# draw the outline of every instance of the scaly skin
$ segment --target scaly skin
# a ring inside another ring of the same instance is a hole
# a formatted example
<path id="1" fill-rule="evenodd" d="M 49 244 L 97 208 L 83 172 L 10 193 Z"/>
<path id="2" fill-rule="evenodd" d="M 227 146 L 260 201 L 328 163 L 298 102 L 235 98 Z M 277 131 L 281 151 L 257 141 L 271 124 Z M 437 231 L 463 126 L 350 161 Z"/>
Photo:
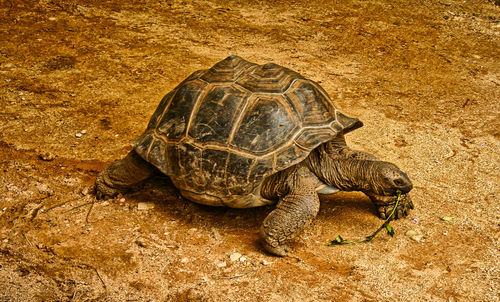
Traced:
<path id="1" fill-rule="evenodd" d="M 316 189 L 319 185 L 324 184 L 338 188 L 345 191 L 361 191 L 367 194 L 373 201 L 381 218 L 385 218 L 391 211 L 395 202 L 395 191 L 400 190 L 404 193 L 411 191 L 411 183 L 407 176 L 391 163 L 380 161 L 374 156 L 366 152 L 351 150 L 346 146 L 342 136 L 334 141 L 322 145 L 315 149 L 303 162 L 273 175 L 264 180 L 262 185 L 261 194 L 264 198 L 278 201 L 277 207 L 265 219 L 260 230 L 260 234 L 264 248 L 273 255 L 286 256 L 289 250 L 288 243 L 300 233 L 312 220 L 317 215 L 320 206 L 319 199 Z M 142 159 L 135 151 L 131 151 L 125 158 L 114 162 L 101 172 L 95 181 L 96 198 L 106 198 L 114 196 L 119 193 L 125 193 L 127 189 L 151 176 L 157 169 Z M 407 210 L 413 208 L 410 198 L 406 193 L 396 212 L 396 218 L 402 217 L 407 214 Z"/>
<path id="2" fill-rule="evenodd" d="M 316 186 L 312 180 L 315 177 L 305 168 L 301 168 L 290 173 L 288 181 L 290 189 L 288 193 L 280 199 L 276 207 L 265 219 L 260 229 L 260 234 L 263 246 L 267 251 L 275 255 L 282 256 L 286 256 L 289 250 L 287 243 L 301 232 L 312 220 L 317 214 L 319 210 L 320 204 L 318 195 L 315 190 Z"/>
<path id="3" fill-rule="evenodd" d="M 367 194 L 374 203 L 381 218 L 386 218 L 394 207 L 396 191 L 400 190 L 404 193 L 410 192 L 412 185 L 407 176 L 394 164 L 378 160 L 374 155 L 365 152 L 352 150 L 347 147 L 344 140 L 341 138 L 334 141 L 320 146 L 316 149 L 302 162 L 295 166 L 282 171 L 267 178 L 262 185 L 261 194 L 266 199 L 279 200 L 277 208 L 266 217 L 260 231 L 263 247 L 272 254 L 280 256 L 286 256 L 289 250 L 287 243 L 297 235 L 317 215 L 319 208 L 319 199 L 315 189 L 322 183 L 338 188 L 344 191 L 361 191 Z M 407 215 L 407 211 L 414 207 L 408 194 L 404 194 L 395 214 L 395 219 Z"/>
<path id="4" fill-rule="evenodd" d="M 113 162 L 99 174 L 95 182 L 95 188 L 96 198 L 101 199 L 106 199 L 115 196 L 120 193 L 124 193 L 132 186 L 146 179 L 156 171 L 156 168 L 141 158 L 133 149 L 125 158 Z"/>
<path id="5" fill-rule="evenodd" d="M 376 156 L 370 153 L 349 148 L 346 143 L 343 135 L 338 135 L 335 139 L 328 144 L 328 152 L 342 158 L 350 158 L 364 160 L 381 161 Z M 382 219 L 386 219 L 391 212 L 396 202 L 396 196 L 382 196 L 370 194 L 370 192 L 366 192 L 370 198 L 376 209 L 379 217 Z M 403 194 L 396 210 L 393 215 L 394 220 L 407 216 L 410 209 L 414 209 L 413 203 L 409 194 Z"/>

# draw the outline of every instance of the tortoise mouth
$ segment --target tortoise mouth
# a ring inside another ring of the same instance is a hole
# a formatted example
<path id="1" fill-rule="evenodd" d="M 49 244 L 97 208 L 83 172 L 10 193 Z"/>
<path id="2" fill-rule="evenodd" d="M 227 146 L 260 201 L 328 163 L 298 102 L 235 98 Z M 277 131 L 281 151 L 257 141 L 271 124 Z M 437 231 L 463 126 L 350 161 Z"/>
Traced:
<path id="1" fill-rule="evenodd" d="M 369 196 L 373 203 L 374 202 L 376 204 L 392 204 L 396 202 L 398 193 L 394 193 L 390 195 L 380 195 L 372 193 L 364 193 Z M 402 192 L 403 194 L 406 192 Z"/>

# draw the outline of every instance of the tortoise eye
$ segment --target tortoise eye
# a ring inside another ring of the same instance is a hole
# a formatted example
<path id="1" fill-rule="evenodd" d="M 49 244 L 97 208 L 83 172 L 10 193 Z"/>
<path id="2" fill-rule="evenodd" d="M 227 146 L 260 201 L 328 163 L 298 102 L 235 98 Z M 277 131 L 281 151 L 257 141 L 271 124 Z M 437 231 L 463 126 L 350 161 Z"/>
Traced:
<path id="1" fill-rule="evenodd" d="M 401 186 L 404 185 L 403 181 L 399 179 L 395 179 L 397 180 L 394 180 L 394 182 L 397 186 Z"/>

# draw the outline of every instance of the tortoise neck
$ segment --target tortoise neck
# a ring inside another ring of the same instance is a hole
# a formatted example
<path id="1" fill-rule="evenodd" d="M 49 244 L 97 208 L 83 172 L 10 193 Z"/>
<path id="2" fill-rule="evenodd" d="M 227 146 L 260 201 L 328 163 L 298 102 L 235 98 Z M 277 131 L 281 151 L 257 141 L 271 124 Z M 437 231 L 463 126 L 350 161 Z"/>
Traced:
<path id="1" fill-rule="evenodd" d="M 372 176 L 374 161 L 362 160 L 348 158 L 344 158 L 326 151 L 329 146 L 325 144 L 312 151 L 307 160 L 306 163 L 310 171 L 314 173 L 318 178 L 322 182 L 329 186 L 335 187 L 344 191 L 361 191 L 366 192 L 371 190 L 368 184 L 373 183 L 374 174 Z M 332 142 L 332 144 L 340 143 L 342 142 Z"/>

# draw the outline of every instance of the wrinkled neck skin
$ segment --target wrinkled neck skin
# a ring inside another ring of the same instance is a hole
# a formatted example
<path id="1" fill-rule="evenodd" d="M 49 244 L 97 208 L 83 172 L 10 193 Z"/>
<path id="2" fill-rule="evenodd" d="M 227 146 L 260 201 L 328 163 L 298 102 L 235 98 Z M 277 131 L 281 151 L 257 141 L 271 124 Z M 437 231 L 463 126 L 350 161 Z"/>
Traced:
<path id="1" fill-rule="evenodd" d="M 371 160 L 362 160 L 351 158 L 340 157 L 332 154 L 326 149 L 330 146 L 323 145 L 312 151 L 308 158 L 304 162 L 312 173 L 316 175 L 321 182 L 330 186 L 336 187 L 343 191 L 361 191 L 367 193 L 374 193 L 379 195 L 383 195 L 384 188 L 377 186 L 377 177 L 374 167 L 377 163 Z"/>
<path id="2" fill-rule="evenodd" d="M 276 200 L 289 193 L 291 187 L 295 185 L 294 180 L 298 170 L 305 168 L 310 171 L 311 177 L 318 187 L 324 184 L 337 188 L 343 191 L 360 191 L 370 195 L 386 195 L 382 186 L 378 180 L 377 169 L 373 167 L 377 165 L 377 161 L 369 160 L 363 160 L 346 157 L 341 154 L 343 148 L 349 148 L 344 144 L 343 139 L 339 142 L 334 142 L 322 145 L 313 150 L 305 160 L 298 164 L 280 172 L 270 176 L 263 182 L 261 189 L 261 193 L 264 198 L 272 200 Z"/>

